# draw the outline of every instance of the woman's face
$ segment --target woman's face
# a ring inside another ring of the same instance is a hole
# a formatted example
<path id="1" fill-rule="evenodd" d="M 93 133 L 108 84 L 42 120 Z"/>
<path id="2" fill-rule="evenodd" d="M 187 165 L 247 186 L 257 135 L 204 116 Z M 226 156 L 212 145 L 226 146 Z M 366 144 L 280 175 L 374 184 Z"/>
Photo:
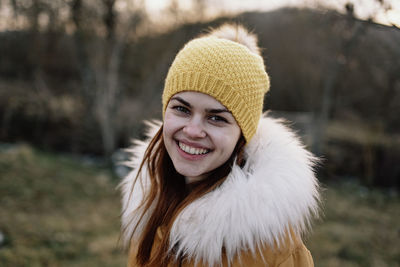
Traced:
<path id="1" fill-rule="evenodd" d="M 241 133 L 241 130 L 233 116 L 223 105 L 211 96 L 201 93 L 188 91 L 176 94 L 171 98 L 167 106 L 164 117 L 163 136 L 166 148 L 169 155 L 177 172 L 186 177 L 187 182 L 193 182 L 206 178 L 207 174 L 223 164 L 229 159 L 237 143 Z"/>

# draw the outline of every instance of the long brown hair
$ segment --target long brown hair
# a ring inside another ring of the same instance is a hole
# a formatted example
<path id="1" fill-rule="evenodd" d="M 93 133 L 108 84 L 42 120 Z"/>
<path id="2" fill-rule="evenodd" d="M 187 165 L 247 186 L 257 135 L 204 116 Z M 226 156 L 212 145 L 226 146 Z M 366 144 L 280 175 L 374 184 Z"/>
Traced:
<path id="1" fill-rule="evenodd" d="M 139 244 L 136 257 L 137 263 L 141 266 L 167 266 L 170 261 L 175 257 L 182 259 L 182 255 L 174 255 L 168 251 L 169 245 L 169 235 L 174 221 L 181 211 L 192 202 L 221 185 L 229 173 L 236 158 L 236 163 L 240 166 L 244 165 L 243 149 L 245 144 L 245 140 L 243 136 L 240 137 L 232 154 L 226 162 L 209 174 L 207 179 L 191 184 L 192 190 L 189 191 L 184 177 L 176 171 L 164 145 L 163 134 L 163 127 L 162 125 L 150 142 L 145 153 L 137 174 L 135 182 L 136 183 L 145 164 L 151 184 L 150 189 L 146 194 L 139 208 L 143 210 L 138 222 L 135 227 L 130 239 L 132 241 L 134 232 L 136 232 L 139 223 L 143 220 L 145 213 L 152 209 L 148 220 L 145 224 L 144 230 L 140 235 Z M 165 233 L 162 238 L 160 245 L 152 251 L 157 228 L 163 226 Z"/>

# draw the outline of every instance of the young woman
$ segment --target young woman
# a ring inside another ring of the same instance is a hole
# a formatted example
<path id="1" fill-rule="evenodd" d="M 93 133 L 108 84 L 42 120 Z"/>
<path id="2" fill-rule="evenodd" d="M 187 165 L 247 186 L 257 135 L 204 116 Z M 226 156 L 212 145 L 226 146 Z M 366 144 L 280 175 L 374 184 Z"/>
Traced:
<path id="1" fill-rule="evenodd" d="M 129 266 L 313 266 L 312 257 L 300 238 L 308 228 L 311 217 L 318 212 L 318 185 L 313 173 L 314 157 L 305 150 L 297 137 L 279 121 L 262 115 L 264 94 L 269 90 L 269 78 L 258 50 L 256 37 L 239 26 L 225 25 L 209 34 L 188 42 L 175 58 L 168 72 L 163 93 L 163 122 L 150 125 L 147 142 L 137 142 L 131 151 L 134 155 L 129 165 L 134 169 L 121 183 L 123 198 L 122 225 L 122 239 L 129 248 Z"/>

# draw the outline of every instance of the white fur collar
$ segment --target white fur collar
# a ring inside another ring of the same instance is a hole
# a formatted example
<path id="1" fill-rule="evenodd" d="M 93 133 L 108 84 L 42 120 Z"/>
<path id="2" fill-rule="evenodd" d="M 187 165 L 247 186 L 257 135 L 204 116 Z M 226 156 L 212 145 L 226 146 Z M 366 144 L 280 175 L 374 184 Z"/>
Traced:
<path id="1" fill-rule="evenodd" d="M 228 259 L 232 259 L 236 253 L 243 249 L 254 251 L 262 244 L 272 245 L 279 242 L 289 226 L 298 234 L 302 234 L 306 230 L 313 215 L 317 214 L 319 197 L 318 190 L 318 184 L 313 172 L 313 167 L 315 160 L 311 153 L 304 149 L 297 136 L 279 120 L 263 117 L 260 121 L 258 130 L 245 149 L 247 160 L 243 169 L 235 165 L 226 180 L 220 187 L 187 206 L 176 219 L 171 230 L 170 239 L 171 248 L 176 244 L 177 251 L 196 261 L 206 262 L 211 266 L 221 261 L 223 246 Z M 141 177 L 141 183 L 136 185 L 131 196 L 133 182 L 137 168 L 140 163 L 148 142 L 136 142 L 136 146 L 130 150 L 135 156 L 128 166 L 135 168 L 121 183 L 123 199 L 122 227 L 127 229 L 123 238 L 127 243 L 142 211 L 136 210 L 148 185 L 146 177 Z M 152 137 L 160 125 L 152 123 L 148 136 Z M 143 224 L 138 226 L 138 233 L 143 228 Z"/>

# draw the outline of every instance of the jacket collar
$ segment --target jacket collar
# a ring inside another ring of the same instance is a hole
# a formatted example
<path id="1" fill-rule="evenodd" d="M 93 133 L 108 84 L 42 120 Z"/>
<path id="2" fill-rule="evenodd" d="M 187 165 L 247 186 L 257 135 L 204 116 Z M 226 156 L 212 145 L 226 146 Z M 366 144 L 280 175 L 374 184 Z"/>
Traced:
<path id="1" fill-rule="evenodd" d="M 243 249 L 255 252 L 259 246 L 279 244 L 286 232 L 292 229 L 296 235 L 301 235 L 306 231 L 312 217 L 317 214 L 319 201 L 318 184 L 313 171 L 316 160 L 303 146 L 297 136 L 279 120 L 274 119 L 264 116 L 260 121 L 256 134 L 245 147 L 246 165 L 242 168 L 235 165 L 224 183 L 218 188 L 190 204 L 179 214 L 172 227 L 170 235 L 170 244 L 178 253 L 182 253 L 196 262 L 200 261 L 207 262 L 211 265 L 221 261 L 223 247 L 228 259 L 233 258 L 236 253 Z M 148 142 L 136 142 L 136 146 L 129 150 L 135 155 L 131 160 L 128 165 L 134 169 L 121 183 L 123 198 L 122 228 L 126 228 L 123 240 L 128 242 L 141 213 L 141 209 L 137 210 L 143 195 L 149 185 L 146 177 L 141 177 L 140 182 L 132 189 L 134 179 Z M 147 136 L 152 137 L 159 127 L 160 123 L 152 123 Z M 143 227 L 143 222 L 138 228 L 138 233 Z"/>

